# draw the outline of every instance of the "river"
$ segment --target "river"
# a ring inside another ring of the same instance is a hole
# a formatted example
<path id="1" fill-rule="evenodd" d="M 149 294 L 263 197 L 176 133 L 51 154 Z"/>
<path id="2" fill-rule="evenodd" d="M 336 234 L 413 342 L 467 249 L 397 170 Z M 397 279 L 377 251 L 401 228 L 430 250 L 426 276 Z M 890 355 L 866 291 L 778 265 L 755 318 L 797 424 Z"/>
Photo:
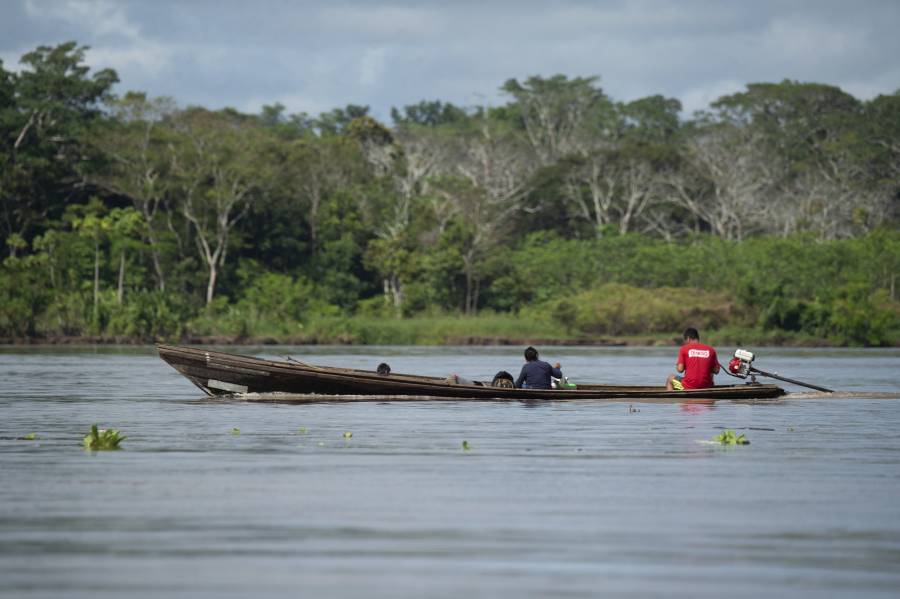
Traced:
<path id="1" fill-rule="evenodd" d="M 399 402 L 292 405 L 210 400 L 157 357 L 153 348 L 79 347 L 1 348 L 0 356 L 0 596 L 19 597 L 557 597 L 760 597 L 897 597 L 900 580 L 900 350 L 758 349 L 757 367 L 839 390 L 831 397 L 787 385 L 788 397 L 765 403 L 682 404 L 581 402 Z M 489 378 L 500 369 L 519 373 L 521 348 L 443 347 L 243 347 L 228 351 L 273 358 L 288 355 L 317 364 L 371 369 L 386 360 L 395 372 Z M 673 367 L 675 348 L 544 348 L 543 359 L 560 362 L 572 381 L 636 384 L 661 383 Z M 93 422 L 125 434 L 121 451 L 85 452 L 80 443 Z M 747 435 L 752 444 L 729 448 L 704 443 L 728 428 Z"/>

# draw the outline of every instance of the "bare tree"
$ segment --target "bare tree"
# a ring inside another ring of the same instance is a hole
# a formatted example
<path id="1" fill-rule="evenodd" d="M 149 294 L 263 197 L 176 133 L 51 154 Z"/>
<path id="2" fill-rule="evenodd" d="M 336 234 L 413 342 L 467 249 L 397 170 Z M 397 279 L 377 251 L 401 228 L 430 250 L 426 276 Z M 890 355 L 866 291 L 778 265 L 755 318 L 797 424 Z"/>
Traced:
<path id="1" fill-rule="evenodd" d="M 267 172 L 270 161 L 263 159 L 263 141 L 259 132 L 246 123 L 228 116 L 199 109 L 183 112 L 177 119 L 177 129 L 183 136 L 183 143 L 170 145 L 173 169 L 181 195 L 181 212 L 193 227 L 198 251 L 208 270 L 206 304 L 213 302 L 219 270 L 225 265 L 230 235 L 238 222 L 246 215 L 252 201 L 263 193 L 272 173 Z"/>
<path id="2" fill-rule="evenodd" d="M 596 77 L 567 79 L 564 75 L 557 75 L 548 79 L 533 76 L 521 83 L 514 79 L 507 80 L 502 89 L 516 99 L 529 143 L 542 165 L 549 165 L 567 155 L 584 154 L 595 136 L 602 135 L 604 127 L 608 127 L 614 111 L 612 104 L 600 88 L 595 86 Z"/>
<path id="3" fill-rule="evenodd" d="M 477 309 L 481 279 L 480 266 L 487 252 L 501 242 L 513 215 L 522 208 L 522 202 L 530 188 L 532 176 L 538 165 L 535 155 L 527 143 L 511 131 L 484 118 L 476 134 L 461 138 L 456 153 L 449 162 L 453 169 L 443 187 L 437 191 L 455 203 L 457 212 L 463 219 L 471 232 L 471 238 L 462 253 L 466 286 L 464 310 L 466 314 L 474 314 Z"/>
<path id="4" fill-rule="evenodd" d="M 366 256 L 368 261 L 381 275 L 385 299 L 393 306 L 397 315 L 401 316 L 405 294 L 405 281 L 410 270 L 409 259 L 411 255 L 409 250 L 411 217 L 417 203 L 422 202 L 429 189 L 430 178 L 434 176 L 438 165 L 446 154 L 444 136 L 432 127 L 400 127 L 394 135 L 384 134 L 376 123 L 369 123 L 364 135 L 361 122 L 354 130 L 368 160 L 375 168 L 376 173 L 389 178 L 390 191 L 378 200 L 369 202 L 376 207 L 375 239 L 369 245 Z"/>
<path id="5" fill-rule="evenodd" d="M 660 185 L 660 176 L 648 161 L 630 157 L 619 166 L 620 179 L 619 214 L 619 232 L 623 234 L 628 233 L 656 201 Z"/>
<path id="6" fill-rule="evenodd" d="M 820 238 L 830 240 L 869 232 L 888 220 L 890 213 L 890 196 L 887 190 L 868 186 L 861 180 L 866 174 L 848 164 L 832 159 L 820 164 L 814 169 L 791 182 L 783 192 L 783 199 L 778 208 L 778 220 L 782 226 L 779 233 L 785 236 L 795 232 L 807 230 L 816 233 Z"/>
<path id="7" fill-rule="evenodd" d="M 616 181 L 608 165 L 609 154 L 605 152 L 596 152 L 572 162 L 572 166 L 565 175 L 562 189 L 565 199 L 574 206 L 578 215 L 585 220 L 593 224 L 596 237 L 600 237 L 605 226 L 613 221 L 613 207 L 615 196 Z"/>
<path id="8" fill-rule="evenodd" d="M 607 148 L 599 149 L 586 156 L 568 161 L 573 165 L 564 176 L 563 194 L 567 201 L 574 206 L 578 215 L 585 220 L 593 224 L 596 236 L 600 238 L 606 225 L 615 224 L 621 234 L 634 230 L 657 200 L 660 192 L 661 175 L 650 160 L 636 152 L 607 144 Z"/>
<path id="9" fill-rule="evenodd" d="M 394 137 L 394 144 L 399 147 L 401 158 L 399 168 L 394 171 L 394 179 L 397 190 L 401 196 L 409 198 L 427 193 L 429 178 L 433 176 L 438 172 L 440 163 L 447 158 L 449 141 L 445 133 L 434 128 L 418 127 L 404 127 L 397 130 Z"/>
<path id="10" fill-rule="evenodd" d="M 713 233 L 729 240 L 740 240 L 749 232 L 764 225 L 772 205 L 767 200 L 779 179 L 779 162 L 762 146 L 762 140 L 746 128 L 716 125 L 688 142 L 686 152 L 686 169 L 669 172 L 666 178 L 668 196 L 697 219 L 707 224 Z"/>

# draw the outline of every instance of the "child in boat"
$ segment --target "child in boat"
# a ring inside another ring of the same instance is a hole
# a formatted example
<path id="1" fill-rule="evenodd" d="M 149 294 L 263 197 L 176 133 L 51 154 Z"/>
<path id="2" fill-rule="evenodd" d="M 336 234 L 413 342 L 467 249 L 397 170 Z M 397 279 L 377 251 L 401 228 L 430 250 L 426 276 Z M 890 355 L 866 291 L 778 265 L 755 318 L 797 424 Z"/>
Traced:
<path id="1" fill-rule="evenodd" d="M 534 347 L 529 346 L 524 352 L 526 362 L 523 366 L 519 376 L 515 383 L 516 388 L 541 389 L 551 389 L 551 376 L 560 379 L 563 377 L 559 361 L 553 366 L 546 362 L 539 360 L 539 355 L 537 351 Z"/>
<path id="2" fill-rule="evenodd" d="M 672 374 L 667 378 L 666 387 L 668 391 L 679 390 L 708 388 L 714 386 L 713 377 L 720 369 L 715 349 L 710 346 L 700 343 L 700 337 L 697 329 L 691 327 L 686 329 L 683 335 L 684 342 L 679 351 L 676 367 L 677 373 L 684 373 L 683 376 Z"/>

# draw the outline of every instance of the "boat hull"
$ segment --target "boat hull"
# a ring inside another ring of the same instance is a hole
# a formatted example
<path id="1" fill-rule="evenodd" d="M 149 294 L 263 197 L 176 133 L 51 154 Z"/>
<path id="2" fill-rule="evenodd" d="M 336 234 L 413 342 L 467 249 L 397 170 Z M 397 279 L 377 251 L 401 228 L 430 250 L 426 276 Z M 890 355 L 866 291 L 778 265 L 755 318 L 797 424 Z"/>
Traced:
<path id="1" fill-rule="evenodd" d="M 157 345 L 159 356 L 209 396 L 241 396 L 259 401 L 384 401 L 388 399 L 429 400 L 566 400 L 589 399 L 625 400 L 660 399 L 678 400 L 693 399 L 727 399 L 748 400 L 777 398 L 786 392 L 776 385 L 744 384 L 683 391 L 667 391 L 664 387 L 648 386 L 581 385 L 575 389 L 556 389 L 550 390 L 502 388 L 478 383 L 457 385 L 442 378 L 399 374 L 381 375 L 371 371 L 324 367 L 296 362 L 273 361 L 203 349 L 168 345 Z"/>

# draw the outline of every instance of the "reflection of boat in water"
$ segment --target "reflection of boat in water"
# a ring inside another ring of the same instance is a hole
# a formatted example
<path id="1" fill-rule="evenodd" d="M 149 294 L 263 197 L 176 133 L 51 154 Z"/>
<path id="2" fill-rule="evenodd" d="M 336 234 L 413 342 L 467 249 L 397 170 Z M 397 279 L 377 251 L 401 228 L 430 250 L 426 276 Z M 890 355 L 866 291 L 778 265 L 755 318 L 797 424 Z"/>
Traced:
<path id="1" fill-rule="evenodd" d="M 680 407 L 682 412 L 697 414 L 701 414 L 709 411 L 715 407 L 715 400 L 703 399 L 689 399 L 680 402 Z"/>
<path id="2" fill-rule="evenodd" d="M 732 385 L 685 391 L 668 391 L 662 386 L 579 385 L 575 388 L 544 390 L 501 387 L 475 381 L 454 382 L 445 378 L 391 373 L 386 375 L 371 371 L 317 366 L 295 361 L 274 361 L 202 349 L 167 345 L 157 345 L 160 357 L 210 396 L 244 394 L 247 399 L 298 402 L 322 401 L 431 400 L 449 399 L 460 400 L 567 400 L 590 399 L 625 400 L 660 399 L 674 401 L 696 398 L 705 399 L 768 399 L 784 395 L 785 391 L 776 385 L 754 384 Z"/>

